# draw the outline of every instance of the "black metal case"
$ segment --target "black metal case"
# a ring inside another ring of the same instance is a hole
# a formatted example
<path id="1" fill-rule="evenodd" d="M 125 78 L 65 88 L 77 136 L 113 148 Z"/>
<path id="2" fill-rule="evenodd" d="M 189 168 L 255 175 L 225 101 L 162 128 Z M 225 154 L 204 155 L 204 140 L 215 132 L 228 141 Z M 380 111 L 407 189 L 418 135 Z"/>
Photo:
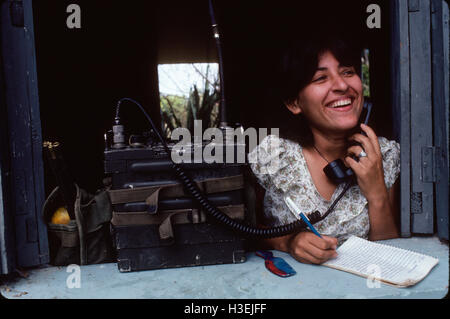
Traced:
<path id="1" fill-rule="evenodd" d="M 114 234 L 117 253 L 118 268 L 120 272 L 125 272 L 156 269 L 221 264 L 241 263 L 245 261 L 244 240 L 223 226 L 208 222 L 199 224 L 174 225 L 174 242 L 166 243 L 159 238 L 157 227 L 153 225 L 139 226 L 114 226 Z"/>
<path id="2" fill-rule="evenodd" d="M 236 263 L 245 262 L 245 242 L 242 237 L 204 214 L 201 208 L 186 190 L 174 196 L 166 195 L 161 189 L 157 203 L 157 210 L 145 200 L 147 194 L 135 202 L 117 203 L 113 200 L 113 211 L 112 232 L 117 255 L 118 270 L 123 272 L 191 266 Z M 166 185 L 181 185 L 172 169 L 172 162 L 160 147 L 154 145 L 140 148 L 109 149 L 105 151 L 105 173 L 112 177 L 112 192 L 120 190 L 142 190 L 148 188 L 156 188 Z M 215 182 L 214 190 L 210 190 L 205 194 L 210 202 L 224 211 L 231 208 L 236 212 L 235 217 L 245 222 L 245 206 L 244 185 L 227 187 L 225 182 L 230 178 L 242 177 L 245 164 L 220 164 L 190 163 L 181 165 L 187 174 L 197 183 L 207 185 L 210 181 Z M 171 226 L 173 233 L 171 238 L 161 238 L 161 225 L 179 211 L 187 219 L 180 223 L 176 222 Z M 206 192 L 206 186 L 202 189 Z"/>

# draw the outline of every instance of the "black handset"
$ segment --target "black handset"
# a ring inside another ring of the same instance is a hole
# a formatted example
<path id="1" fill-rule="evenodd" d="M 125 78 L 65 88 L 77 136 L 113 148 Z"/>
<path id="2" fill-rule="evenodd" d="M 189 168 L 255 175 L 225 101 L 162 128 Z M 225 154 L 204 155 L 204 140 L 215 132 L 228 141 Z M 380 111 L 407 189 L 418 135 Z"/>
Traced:
<path id="1" fill-rule="evenodd" d="M 365 99 L 362 112 L 361 113 L 359 120 L 359 123 L 364 123 L 366 126 L 368 123 L 372 108 L 372 103 L 369 98 L 365 98 Z M 362 134 L 367 136 L 365 132 L 361 131 L 361 135 Z"/>
<path id="2" fill-rule="evenodd" d="M 339 184 L 345 182 L 354 182 L 354 173 L 352 169 L 345 166 L 344 162 L 340 159 L 331 162 L 323 169 L 327 177 L 336 184 Z M 365 98 L 363 109 L 359 118 L 359 122 L 367 125 L 371 113 L 372 107 L 372 102 L 367 98 Z M 360 133 L 366 135 L 364 132 L 360 131 Z M 358 158 L 354 157 L 354 159 L 358 161 Z M 359 123 L 357 127 L 359 128 Z"/>

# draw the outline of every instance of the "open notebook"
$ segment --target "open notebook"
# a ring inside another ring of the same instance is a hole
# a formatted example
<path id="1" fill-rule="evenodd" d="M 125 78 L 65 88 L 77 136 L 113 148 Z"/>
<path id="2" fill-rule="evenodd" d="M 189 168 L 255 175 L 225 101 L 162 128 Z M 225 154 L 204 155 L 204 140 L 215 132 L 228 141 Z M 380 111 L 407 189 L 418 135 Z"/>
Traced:
<path id="1" fill-rule="evenodd" d="M 326 266 L 383 282 L 398 287 L 406 287 L 414 285 L 423 279 L 439 261 L 438 259 L 425 255 L 407 250 L 394 247 L 365 240 L 355 236 L 352 236 L 343 244 L 337 249 L 338 257 L 322 264 Z"/>

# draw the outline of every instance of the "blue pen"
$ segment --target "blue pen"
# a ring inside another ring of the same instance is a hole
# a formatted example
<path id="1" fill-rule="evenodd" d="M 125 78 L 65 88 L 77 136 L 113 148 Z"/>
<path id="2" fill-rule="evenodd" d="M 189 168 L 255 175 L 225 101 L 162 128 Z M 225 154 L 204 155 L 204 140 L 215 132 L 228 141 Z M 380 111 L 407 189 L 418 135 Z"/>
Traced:
<path id="1" fill-rule="evenodd" d="M 310 222 L 307 216 L 306 216 L 302 213 L 300 213 L 300 216 L 305 222 L 313 233 L 319 237 L 322 238 L 322 237 L 318 232 L 313 226 Z"/>
<path id="2" fill-rule="evenodd" d="M 285 199 L 285 201 L 290 210 L 296 215 L 300 210 L 299 209 L 295 204 L 290 197 L 286 196 Z M 299 215 L 307 225 L 314 234 L 321 238 L 323 238 L 313 226 L 310 222 L 307 216 L 306 216 L 302 213 L 299 214 Z"/>

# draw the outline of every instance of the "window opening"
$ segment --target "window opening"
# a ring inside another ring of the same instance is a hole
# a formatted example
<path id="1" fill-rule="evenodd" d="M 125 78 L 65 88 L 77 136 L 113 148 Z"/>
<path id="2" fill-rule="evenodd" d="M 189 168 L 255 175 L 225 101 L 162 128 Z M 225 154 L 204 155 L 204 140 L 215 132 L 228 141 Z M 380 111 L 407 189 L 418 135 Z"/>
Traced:
<path id="1" fill-rule="evenodd" d="M 163 130 L 167 137 L 170 137 L 172 132 L 175 128 L 182 127 L 189 129 L 193 134 L 194 124 L 194 120 L 201 120 L 203 129 L 210 127 L 219 127 L 219 115 L 220 90 L 219 67 L 217 63 L 178 63 L 176 64 L 158 64 L 159 91 L 161 115 L 163 123 Z"/>

